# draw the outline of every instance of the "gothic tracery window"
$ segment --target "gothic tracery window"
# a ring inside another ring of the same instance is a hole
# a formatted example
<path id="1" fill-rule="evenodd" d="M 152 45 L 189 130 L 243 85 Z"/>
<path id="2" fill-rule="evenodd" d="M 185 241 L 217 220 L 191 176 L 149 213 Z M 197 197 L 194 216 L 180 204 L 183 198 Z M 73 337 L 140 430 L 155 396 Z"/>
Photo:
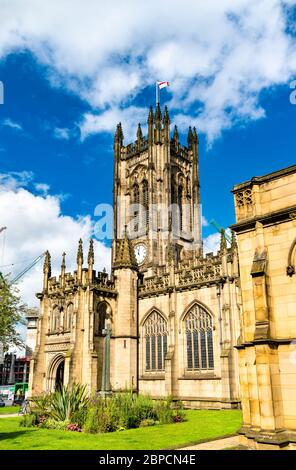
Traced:
<path id="1" fill-rule="evenodd" d="M 95 335 L 101 336 L 104 328 L 105 328 L 105 323 L 108 306 L 106 302 L 102 302 L 98 304 L 97 309 L 95 314 L 95 318 L 94 331 Z"/>
<path id="2" fill-rule="evenodd" d="M 72 302 L 68 304 L 64 317 L 64 329 L 66 330 L 70 330 L 71 328 L 73 313 L 73 304 Z"/>
<path id="3" fill-rule="evenodd" d="M 60 317 L 61 315 L 60 310 L 58 306 L 55 306 L 53 309 L 51 319 L 51 331 L 54 332 L 59 330 L 60 324 Z"/>
<path id="4" fill-rule="evenodd" d="M 148 184 L 147 180 L 144 180 L 142 184 L 142 199 L 144 214 L 143 221 L 144 227 L 146 227 L 147 228 L 149 224 L 149 199 L 148 188 Z"/>
<path id="5" fill-rule="evenodd" d="M 133 217 L 134 224 L 134 228 L 133 226 L 135 232 L 138 232 L 139 228 L 139 205 L 140 201 L 139 192 L 139 186 L 136 182 L 133 187 L 133 203 L 135 206 Z"/>
<path id="6" fill-rule="evenodd" d="M 179 213 L 179 228 L 181 232 L 183 229 L 183 184 L 182 179 L 180 176 L 178 183 L 178 193 L 177 193 Z"/>
<path id="7" fill-rule="evenodd" d="M 195 303 L 190 309 L 185 318 L 186 335 L 187 357 L 187 369 L 189 370 L 214 369 L 213 344 L 213 323 L 211 315 L 202 307 Z"/>
<path id="8" fill-rule="evenodd" d="M 149 316 L 146 321 L 144 325 L 145 343 L 145 371 L 163 371 L 165 367 L 165 357 L 167 350 L 167 323 L 163 317 L 157 312 L 153 311 Z"/>

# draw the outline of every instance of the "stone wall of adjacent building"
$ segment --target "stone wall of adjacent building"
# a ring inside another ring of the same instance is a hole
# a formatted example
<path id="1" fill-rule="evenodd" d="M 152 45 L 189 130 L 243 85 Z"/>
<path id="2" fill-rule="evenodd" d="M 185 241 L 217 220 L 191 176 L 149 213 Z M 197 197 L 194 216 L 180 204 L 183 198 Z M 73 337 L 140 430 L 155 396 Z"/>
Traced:
<path id="1" fill-rule="evenodd" d="M 296 354 L 295 350 L 296 332 L 296 277 L 295 273 L 296 257 L 296 166 L 288 168 L 247 182 L 234 187 L 236 219 L 237 223 L 232 227 L 237 233 L 239 255 L 243 313 L 242 329 L 238 347 L 242 405 L 244 422 L 241 430 L 242 442 L 257 449 L 278 448 L 294 448 L 296 444 Z"/>

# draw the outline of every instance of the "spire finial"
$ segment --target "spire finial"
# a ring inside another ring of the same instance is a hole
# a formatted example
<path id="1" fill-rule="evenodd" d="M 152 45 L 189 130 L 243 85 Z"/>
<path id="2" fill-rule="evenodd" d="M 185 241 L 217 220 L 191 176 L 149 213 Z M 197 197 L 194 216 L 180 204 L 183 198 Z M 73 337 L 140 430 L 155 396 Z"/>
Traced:
<path id="1" fill-rule="evenodd" d="M 191 149 L 192 147 L 193 139 L 193 135 L 191 126 L 189 126 L 188 133 L 188 138 L 187 136 L 188 144 L 188 148 Z"/>
<path id="2" fill-rule="evenodd" d="M 220 252 L 223 253 L 226 251 L 227 251 L 227 244 L 225 234 L 225 229 L 223 228 L 221 228 L 220 233 L 221 233 L 220 246 Z"/>
<path id="3" fill-rule="evenodd" d="M 236 249 L 237 247 L 237 243 L 236 234 L 232 229 L 231 236 L 231 246 L 232 250 Z"/>
<path id="4" fill-rule="evenodd" d="M 148 116 L 148 124 L 152 124 L 154 119 L 153 110 L 152 106 L 150 106 Z"/>
<path id="5" fill-rule="evenodd" d="M 164 115 L 163 120 L 164 124 L 170 124 L 170 120 L 167 106 L 165 106 L 164 111 Z"/>
<path id="6" fill-rule="evenodd" d="M 61 266 L 62 270 L 65 270 L 66 266 L 65 259 L 66 254 L 64 251 L 62 254 L 62 262 Z"/>
<path id="7" fill-rule="evenodd" d="M 117 125 L 115 134 L 114 139 L 114 141 L 119 143 L 121 145 L 123 144 L 123 140 L 124 138 L 122 129 L 121 122 Z"/>
<path id="8" fill-rule="evenodd" d="M 198 137 L 196 129 L 196 127 L 193 127 L 193 141 L 194 143 L 198 143 Z"/>
<path id="9" fill-rule="evenodd" d="M 94 261 L 94 244 L 93 239 L 90 239 L 89 247 L 88 258 L 88 263 L 89 265 L 93 265 Z"/>
<path id="10" fill-rule="evenodd" d="M 43 269 L 44 274 L 47 274 L 48 278 L 51 277 L 51 257 L 49 251 L 47 250 L 45 254 L 44 264 Z"/>
<path id="11" fill-rule="evenodd" d="M 156 106 L 156 110 L 155 117 L 156 121 L 161 121 L 162 119 L 162 115 L 160 105 L 158 102 Z"/>
<path id="12" fill-rule="evenodd" d="M 77 263 L 78 265 L 82 265 L 83 263 L 83 242 L 81 238 L 79 240 L 77 255 Z"/>
<path id="13" fill-rule="evenodd" d="M 177 125 L 174 126 L 174 131 L 173 138 L 176 144 L 180 143 L 179 142 L 179 137 Z"/>
<path id="14" fill-rule="evenodd" d="M 139 147 L 143 139 L 143 135 L 141 127 L 141 126 L 140 122 L 138 125 L 137 134 L 137 141 Z"/>

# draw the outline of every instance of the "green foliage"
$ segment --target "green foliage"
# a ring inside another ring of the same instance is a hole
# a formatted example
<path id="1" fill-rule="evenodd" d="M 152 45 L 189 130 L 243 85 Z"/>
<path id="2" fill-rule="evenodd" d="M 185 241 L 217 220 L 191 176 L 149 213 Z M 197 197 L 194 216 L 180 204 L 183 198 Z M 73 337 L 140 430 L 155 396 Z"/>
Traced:
<path id="1" fill-rule="evenodd" d="M 96 433 L 98 432 L 99 424 L 99 412 L 98 408 L 92 405 L 88 410 L 87 416 L 85 421 L 84 428 L 85 432 L 92 433 Z"/>
<path id="2" fill-rule="evenodd" d="M 48 429 L 66 430 L 67 426 L 69 425 L 69 421 L 67 420 L 62 421 L 58 421 L 52 418 L 48 418 L 48 419 L 44 421 L 40 427 Z"/>
<path id="3" fill-rule="evenodd" d="M 38 413 L 44 415 L 44 416 L 48 416 L 50 415 L 51 407 L 52 394 L 46 394 L 36 397 L 30 398 L 30 405 L 32 412 Z"/>
<path id="4" fill-rule="evenodd" d="M 149 395 L 138 395 L 132 392 L 125 392 L 116 394 L 110 397 L 93 396 L 90 401 L 86 420 L 83 429 L 89 433 L 102 433 L 141 427 L 150 426 L 157 423 L 164 424 L 176 422 L 181 422 L 184 418 L 179 405 L 175 406 L 171 397 L 160 401 L 153 401 Z"/>
<path id="5" fill-rule="evenodd" d="M 132 392 L 117 393 L 109 397 L 104 397 L 98 394 L 94 395 L 90 398 L 86 395 L 86 390 L 84 386 L 75 384 L 71 387 L 62 387 L 54 393 L 32 399 L 32 412 L 40 418 L 35 420 L 35 425 L 52 429 L 66 429 L 66 424 L 72 424 L 90 434 L 99 433 L 105 433 L 134 428 L 151 426 L 155 424 L 168 424 L 176 422 L 183 422 L 185 414 L 182 409 L 182 402 L 174 403 L 170 396 L 164 400 L 154 401 L 147 395 L 139 395 Z M 55 423 L 62 423 L 60 427 Z"/>
<path id="6" fill-rule="evenodd" d="M 155 408 L 156 414 L 160 424 L 168 424 L 173 422 L 173 413 L 171 400 L 162 400 L 157 402 L 156 401 Z"/>
<path id="7" fill-rule="evenodd" d="M 18 289 L 14 286 L 9 285 L 9 281 L 7 277 L 4 278 L 0 276 L 0 343 L 2 343 L 3 349 L 5 352 L 11 347 L 23 347 L 24 343 L 20 335 L 17 330 L 17 326 L 20 324 L 26 324 L 25 315 L 27 311 L 26 305 L 22 304 L 18 293 Z"/>
<path id="8" fill-rule="evenodd" d="M 86 406 L 85 406 L 74 412 L 71 420 L 74 424 L 75 423 L 81 428 L 83 427 L 86 421 L 88 410 Z"/>
<path id="9" fill-rule="evenodd" d="M 152 419 L 143 419 L 140 423 L 139 427 L 145 427 L 154 426 L 156 423 L 156 421 Z"/>
<path id="10" fill-rule="evenodd" d="M 89 399 L 86 392 L 86 386 L 78 384 L 74 384 L 71 386 L 66 387 L 62 385 L 58 390 L 51 394 L 45 395 L 31 399 L 32 406 L 32 410 L 36 412 L 52 418 L 57 421 L 72 421 L 73 415 L 81 410 L 86 409 Z"/>
<path id="11" fill-rule="evenodd" d="M 23 415 L 19 423 L 20 427 L 22 427 L 26 428 L 35 426 L 37 423 L 38 419 L 36 415 L 37 414 L 25 414 L 27 415 Z"/>

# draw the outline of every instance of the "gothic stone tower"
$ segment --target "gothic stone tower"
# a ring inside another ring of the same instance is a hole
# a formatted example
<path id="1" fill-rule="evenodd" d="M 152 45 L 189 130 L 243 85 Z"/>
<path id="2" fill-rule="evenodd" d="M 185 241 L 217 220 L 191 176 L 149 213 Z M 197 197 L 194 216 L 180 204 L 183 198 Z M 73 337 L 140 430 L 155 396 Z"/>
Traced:
<path id="1" fill-rule="evenodd" d="M 144 137 L 139 124 L 136 142 L 125 146 L 121 124 L 117 126 L 114 142 L 114 233 L 112 249 L 112 276 L 93 270 L 94 261 L 93 244 L 89 248 L 88 267 L 83 267 L 83 246 L 80 240 L 77 256 L 77 270 L 72 274 L 66 272 L 64 256 L 59 278 L 51 277 L 50 258 L 48 253 L 44 265 L 44 286 L 40 295 L 40 314 L 38 320 L 36 346 L 31 365 L 30 394 L 54 390 L 58 383 L 70 384 L 76 382 L 84 383 L 93 391 L 120 391 L 126 389 L 149 393 L 154 397 L 170 395 L 183 400 L 189 406 L 222 408 L 239 406 L 237 359 L 234 347 L 239 336 L 240 308 L 238 261 L 236 241 L 233 235 L 231 246 L 227 246 L 225 234 L 221 234 L 220 251 L 203 255 L 201 237 L 199 168 L 198 170 L 198 139 L 196 130 L 189 128 L 187 147 L 181 146 L 176 126 L 171 139 L 169 114 L 165 107 L 163 117 L 159 104 L 154 112 L 151 107 L 148 116 L 148 138 Z"/>
<path id="2" fill-rule="evenodd" d="M 198 144 L 197 130 L 189 128 L 187 147 L 181 146 L 176 125 L 171 139 L 170 132 L 170 118 L 165 107 L 163 117 L 158 103 L 155 113 L 151 107 L 148 116 L 148 138 L 144 137 L 139 123 L 136 142 L 124 146 L 121 123 L 117 126 L 114 142 L 114 235 L 112 251 L 113 273 L 119 289 L 118 306 L 119 317 L 123 319 L 118 339 L 119 345 L 121 335 L 127 339 L 130 349 L 123 350 L 116 361 L 122 363 L 122 371 L 128 376 L 125 364 L 137 364 L 138 390 L 157 397 L 169 394 L 185 401 L 188 405 L 202 407 L 239 407 L 239 391 L 236 353 L 233 347 L 239 335 L 239 289 L 237 247 L 234 235 L 230 248 L 226 244 L 225 233 L 221 233 L 221 246 L 216 256 L 211 253 L 204 256 L 202 252 Z M 119 270 L 123 239 L 128 237 L 134 251 L 138 266 L 138 274 L 130 269 L 131 264 Z M 134 314 L 137 320 L 137 355 L 133 355 L 135 344 L 132 328 Z M 135 289 L 137 302 L 129 305 L 132 298 L 132 284 L 138 279 Z M 126 301 L 120 305 L 120 298 L 125 299 L 126 288 Z"/>
<path id="3" fill-rule="evenodd" d="M 165 108 L 163 117 L 158 103 L 155 114 L 150 107 L 148 118 L 148 138 L 143 137 L 140 123 L 137 132 L 137 138 L 136 143 L 124 146 L 121 124 L 117 126 L 114 143 L 114 225 L 113 262 L 116 258 L 118 240 L 122 239 L 126 226 L 134 247 L 140 271 L 151 275 L 155 273 L 155 269 L 167 265 L 170 251 L 177 261 L 194 258 L 201 250 L 200 197 L 198 163 L 198 140 L 195 128 L 188 131 L 188 147 L 180 146 L 177 127 L 175 126 L 173 137 L 170 137 L 170 120 L 167 108 Z"/>

